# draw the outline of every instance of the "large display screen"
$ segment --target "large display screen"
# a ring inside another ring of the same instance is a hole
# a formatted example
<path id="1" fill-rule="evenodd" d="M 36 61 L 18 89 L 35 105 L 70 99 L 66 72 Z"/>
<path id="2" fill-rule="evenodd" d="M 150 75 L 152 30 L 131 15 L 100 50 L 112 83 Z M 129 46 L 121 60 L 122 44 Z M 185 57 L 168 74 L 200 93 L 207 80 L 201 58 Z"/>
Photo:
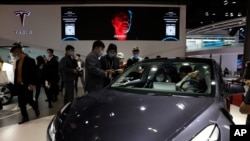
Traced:
<path id="1" fill-rule="evenodd" d="M 96 39 L 105 40 L 148 40 L 171 41 L 179 41 L 179 35 L 180 7 L 138 7 L 134 6 L 128 7 L 106 6 L 102 7 L 94 6 L 82 6 L 80 7 L 61 7 L 62 35 L 62 40 L 98 40 Z"/>

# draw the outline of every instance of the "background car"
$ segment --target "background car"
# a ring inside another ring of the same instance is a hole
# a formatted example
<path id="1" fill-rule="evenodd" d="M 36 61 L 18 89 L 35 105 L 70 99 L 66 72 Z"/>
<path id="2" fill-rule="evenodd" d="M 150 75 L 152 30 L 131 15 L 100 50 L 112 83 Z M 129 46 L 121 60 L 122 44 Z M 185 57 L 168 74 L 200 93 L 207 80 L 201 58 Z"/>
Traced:
<path id="1" fill-rule="evenodd" d="M 180 58 L 171 58 L 149 59 L 136 64 L 126 69 L 123 74 L 119 75 L 109 86 L 99 91 L 94 92 L 76 99 L 72 102 L 67 104 L 60 109 L 47 128 L 48 140 L 53 141 L 83 141 L 81 140 L 91 141 L 164 141 L 172 140 L 179 141 L 188 141 L 213 140 L 228 141 L 229 137 L 230 125 L 234 124 L 232 117 L 229 112 L 225 98 L 232 94 L 245 92 L 242 83 L 231 82 L 229 86 L 223 81 L 220 67 L 214 60 L 201 58 Z M 164 72 L 165 80 L 160 82 L 155 78 L 159 75 L 159 71 Z"/>
<path id="2" fill-rule="evenodd" d="M 3 62 L 2 66 L 0 71 L 5 71 L 4 74 L 5 72 L 8 78 L 8 82 L 6 83 L 2 83 L 1 81 L 0 88 L 0 103 L 2 103 L 2 105 L 6 105 L 6 104 L 10 103 L 14 95 L 15 97 L 16 95 L 16 94 L 14 90 L 14 65 L 6 62 Z"/>
<path id="3" fill-rule="evenodd" d="M 15 97 L 16 95 L 14 91 L 14 85 L 12 83 L 8 83 L 10 84 L 0 85 L 0 98 L 2 105 L 6 105 L 6 104 L 10 103 L 14 95 Z"/>

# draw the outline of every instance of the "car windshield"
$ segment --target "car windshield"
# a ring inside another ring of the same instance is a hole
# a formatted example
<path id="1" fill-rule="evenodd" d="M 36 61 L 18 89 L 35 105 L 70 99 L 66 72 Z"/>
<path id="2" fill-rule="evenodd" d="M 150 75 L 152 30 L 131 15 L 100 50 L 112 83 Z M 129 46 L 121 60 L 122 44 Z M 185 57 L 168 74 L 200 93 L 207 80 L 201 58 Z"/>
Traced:
<path id="1" fill-rule="evenodd" d="M 140 93 L 156 95 L 182 95 L 205 96 L 211 96 L 214 90 L 215 81 L 214 81 L 212 65 L 211 60 L 207 59 L 203 60 L 195 59 L 165 59 L 161 58 L 163 59 L 158 59 L 146 60 L 132 66 L 125 70 L 123 74 L 121 74 L 118 78 L 114 80 L 110 86 L 114 89 L 135 93 Z"/>

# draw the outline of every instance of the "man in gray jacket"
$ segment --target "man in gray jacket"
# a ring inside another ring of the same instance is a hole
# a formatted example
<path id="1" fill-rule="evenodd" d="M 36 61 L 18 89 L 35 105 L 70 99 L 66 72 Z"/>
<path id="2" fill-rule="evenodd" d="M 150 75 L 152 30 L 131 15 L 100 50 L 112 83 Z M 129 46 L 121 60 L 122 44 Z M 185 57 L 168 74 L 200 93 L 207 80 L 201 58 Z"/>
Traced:
<path id="1" fill-rule="evenodd" d="M 108 74 L 110 74 L 114 73 L 114 70 L 105 70 L 101 69 L 101 64 L 99 58 L 103 55 L 105 46 L 103 42 L 99 40 L 94 41 L 92 49 L 92 50 L 87 56 L 85 60 L 85 69 L 86 73 L 85 78 L 85 91 L 88 93 L 90 93 L 94 91 L 102 89 L 104 84 L 104 78 L 108 76 Z"/>
<path id="2" fill-rule="evenodd" d="M 74 97 L 74 82 L 76 77 L 77 69 L 76 71 L 77 65 L 76 60 L 74 58 L 75 53 L 74 51 L 74 47 L 70 45 L 67 45 L 65 49 L 66 51 L 66 53 L 64 57 L 60 60 L 59 67 L 59 71 L 61 74 L 61 78 L 64 84 L 65 91 L 64 98 L 64 104 L 66 104 L 71 101 L 73 101 Z"/>

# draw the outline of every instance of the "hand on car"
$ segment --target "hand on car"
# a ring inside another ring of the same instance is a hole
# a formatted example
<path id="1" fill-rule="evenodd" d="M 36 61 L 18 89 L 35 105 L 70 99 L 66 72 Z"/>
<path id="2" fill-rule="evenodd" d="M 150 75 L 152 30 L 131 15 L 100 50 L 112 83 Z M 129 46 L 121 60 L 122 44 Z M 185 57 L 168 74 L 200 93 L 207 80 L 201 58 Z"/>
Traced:
<path id="1" fill-rule="evenodd" d="M 32 91 L 34 90 L 35 86 L 30 84 L 28 87 L 29 90 Z"/>
<path id="2" fill-rule="evenodd" d="M 119 73 L 123 73 L 123 69 L 117 69 L 116 71 Z"/>
<path id="3" fill-rule="evenodd" d="M 192 79 L 199 80 L 199 78 L 196 72 L 191 72 L 187 75 Z"/>
<path id="4" fill-rule="evenodd" d="M 245 81 L 245 85 L 246 85 L 250 86 L 250 80 L 248 79 L 246 80 Z"/>
<path id="5" fill-rule="evenodd" d="M 115 73 L 115 70 L 114 69 L 110 69 L 108 70 L 105 71 L 109 74 L 111 74 Z"/>
<path id="6" fill-rule="evenodd" d="M 250 105 L 245 103 L 246 102 L 242 102 L 240 106 L 240 107 L 239 111 L 243 114 L 250 114 Z"/>

